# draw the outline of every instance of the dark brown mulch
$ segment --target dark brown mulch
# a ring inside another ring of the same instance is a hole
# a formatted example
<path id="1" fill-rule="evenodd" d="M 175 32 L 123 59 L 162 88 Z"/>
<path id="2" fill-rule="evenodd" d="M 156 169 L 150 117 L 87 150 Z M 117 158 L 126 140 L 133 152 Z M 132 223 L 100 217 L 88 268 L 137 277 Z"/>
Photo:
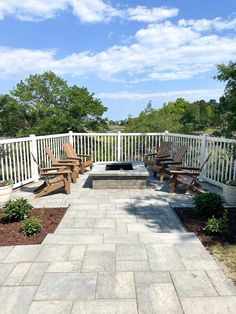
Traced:
<path id="1" fill-rule="evenodd" d="M 205 225 L 205 220 L 203 220 L 196 216 L 194 209 L 186 208 L 178 208 L 180 209 L 175 209 L 175 211 L 184 225 L 187 231 L 190 232 L 194 232 L 205 246 L 209 247 L 216 244 L 234 243 L 235 245 L 236 241 L 236 209 L 232 208 L 228 209 L 229 230 L 229 234 L 224 236 L 220 235 L 205 235 L 205 234 L 202 229 Z"/>
<path id="2" fill-rule="evenodd" d="M 21 223 L 19 222 L 10 223 L 6 224 L 3 219 L 3 211 L 4 210 L 0 209 L 0 246 L 19 245 L 23 245 L 38 244 L 42 243 L 42 242 L 48 233 L 53 233 L 62 219 L 67 209 L 67 208 L 49 208 L 45 209 L 32 209 L 30 216 L 35 216 L 39 217 L 42 221 L 43 225 L 40 233 L 31 237 L 24 236 L 20 231 L 20 227 Z"/>

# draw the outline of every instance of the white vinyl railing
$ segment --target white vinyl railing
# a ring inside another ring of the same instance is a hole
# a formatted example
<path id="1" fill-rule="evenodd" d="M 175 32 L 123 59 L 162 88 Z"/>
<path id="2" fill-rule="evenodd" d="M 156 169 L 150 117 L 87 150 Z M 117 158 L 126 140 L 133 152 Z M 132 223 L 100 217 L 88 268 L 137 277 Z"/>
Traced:
<path id="1" fill-rule="evenodd" d="M 155 152 L 161 141 L 168 141 L 172 142 L 172 156 L 176 152 L 180 145 L 186 145 L 188 150 L 183 161 L 184 165 L 197 167 L 201 166 L 211 151 L 210 158 L 203 170 L 201 174 L 201 179 L 219 186 L 223 180 L 236 180 L 236 141 L 230 139 L 211 137 L 207 135 L 198 136 L 168 133 L 167 131 L 163 133 L 75 133 L 71 132 L 64 134 L 41 136 L 30 135 L 30 137 L 0 140 L 0 150 L 5 152 L 4 157 L 0 158 L 0 178 L 4 180 L 13 180 L 15 188 L 33 181 L 38 178 L 38 172 L 37 167 L 32 158 L 32 153 L 42 167 L 46 167 L 50 166 L 50 162 L 45 153 L 45 147 L 50 147 L 58 159 L 65 159 L 64 147 L 64 143 L 71 142 L 78 153 L 85 154 L 92 154 L 95 162 L 123 161 L 132 160 L 142 160 L 145 153 Z"/>

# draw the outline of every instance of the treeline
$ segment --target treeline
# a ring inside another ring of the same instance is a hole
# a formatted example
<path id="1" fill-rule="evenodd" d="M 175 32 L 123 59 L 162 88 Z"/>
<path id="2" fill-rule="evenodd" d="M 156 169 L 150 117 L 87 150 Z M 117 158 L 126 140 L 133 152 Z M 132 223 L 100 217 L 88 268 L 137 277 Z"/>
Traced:
<path id="1" fill-rule="evenodd" d="M 167 130 L 174 133 L 185 133 L 189 134 L 198 133 L 210 128 L 216 129 L 218 125 L 219 110 L 220 108 L 219 104 L 214 100 L 206 101 L 202 100 L 191 103 L 182 98 L 178 98 L 176 101 L 167 103 L 160 109 L 154 109 L 150 101 L 143 112 L 142 111 L 136 119 L 131 117 L 127 119 L 125 129 L 128 132 L 161 132 Z"/>
<path id="2" fill-rule="evenodd" d="M 93 94 L 88 91 L 86 87 L 68 86 L 67 82 L 52 72 L 46 72 L 40 75 L 31 75 L 23 81 L 22 81 L 8 94 L 4 95 L 0 95 L 0 136 L 11 137 L 16 137 L 27 136 L 30 134 L 42 135 L 51 134 L 66 133 L 70 130 L 75 132 L 96 131 L 103 131 L 107 129 L 107 122 L 102 116 L 107 109 L 99 99 L 95 98 Z"/>
<path id="3" fill-rule="evenodd" d="M 201 100 L 191 103 L 182 98 L 178 98 L 176 101 L 167 103 L 160 109 L 154 109 L 151 102 L 145 108 L 139 115 L 137 118 L 129 117 L 125 123 L 125 131 L 130 132 L 162 132 L 166 130 L 171 132 L 192 134 L 201 133 L 207 131 L 217 136 L 236 137 L 236 62 L 229 62 L 229 65 L 218 65 L 217 68 L 218 72 L 215 79 L 226 83 L 224 94 L 220 98 L 218 103 L 214 100 L 207 101 Z"/>

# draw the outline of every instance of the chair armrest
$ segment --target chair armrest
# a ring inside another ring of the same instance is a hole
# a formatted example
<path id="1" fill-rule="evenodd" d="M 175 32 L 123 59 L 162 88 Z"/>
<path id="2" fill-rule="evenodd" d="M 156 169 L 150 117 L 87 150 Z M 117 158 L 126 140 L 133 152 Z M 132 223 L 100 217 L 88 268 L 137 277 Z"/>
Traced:
<path id="1" fill-rule="evenodd" d="M 51 167 L 45 168 L 41 168 L 41 171 L 45 171 L 58 170 L 61 168 L 61 164 L 59 167 Z"/>
<path id="2" fill-rule="evenodd" d="M 196 176 L 200 175 L 200 172 L 198 171 L 193 172 L 192 170 L 192 172 L 188 171 L 176 170 L 170 170 L 170 173 L 173 174 L 183 175 Z"/>
<path id="3" fill-rule="evenodd" d="M 60 168 L 68 166 L 68 167 L 73 166 L 74 166 L 74 164 L 67 161 L 66 163 L 53 163 L 52 166 L 58 166 Z"/>
<path id="4" fill-rule="evenodd" d="M 67 174 L 68 175 L 72 173 L 72 172 L 67 170 L 65 171 L 61 171 L 53 172 L 49 173 L 51 172 L 41 173 L 42 176 L 54 176 Z"/>
<path id="5" fill-rule="evenodd" d="M 148 156 L 146 157 L 150 156 L 154 156 L 158 154 L 156 153 L 147 153 L 149 154 L 145 154 L 142 156 Z"/>
<path id="6" fill-rule="evenodd" d="M 166 155 L 162 155 L 157 157 L 157 159 L 167 158 L 170 157 L 170 154 Z M 169 159 L 174 160 L 172 158 Z"/>
<path id="7" fill-rule="evenodd" d="M 160 163 L 162 164 L 160 165 L 181 165 L 182 163 L 183 162 L 171 161 L 164 161 Z"/>
<path id="8" fill-rule="evenodd" d="M 199 167 L 191 167 L 185 166 L 181 166 L 182 169 L 189 170 L 193 170 L 200 171 Z"/>
<path id="9" fill-rule="evenodd" d="M 69 160 L 58 160 L 57 163 L 52 163 L 52 165 L 54 165 L 65 164 L 63 163 L 68 164 L 69 162 Z"/>
<path id="10" fill-rule="evenodd" d="M 82 159 L 78 157 L 67 157 L 69 161 L 76 161 L 77 160 L 82 161 Z"/>

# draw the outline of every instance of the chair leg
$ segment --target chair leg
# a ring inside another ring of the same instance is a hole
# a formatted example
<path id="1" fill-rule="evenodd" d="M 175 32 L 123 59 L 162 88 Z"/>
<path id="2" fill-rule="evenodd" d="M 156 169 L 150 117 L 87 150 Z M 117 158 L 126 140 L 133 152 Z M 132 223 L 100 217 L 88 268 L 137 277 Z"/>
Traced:
<path id="1" fill-rule="evenodd" d="M 40 186 L 34 189 L 34 193 L 36 193 L 40 191 L 47 186 L 46 182 L 43 182 Z"/>
<path id="2" fill-rule="evenodd" d="M 160 168 L 160 182 L 164 182 L 164 177 L 165 173 L 163 168 Z"/>
<path id="3" fill-rule="evenodd" d="M 71 193 L 70 188 L 71 184 L 71 180 L 70 176 L 66 175 L 64 177 L 65 190 L 67 194 L 70 194 Z"/>
<path id="4" fill-rule="evenodd" d="M 169 191 L 170 193 L 174 193 L 176 182 L 176 177 L 174 174 L 170 176 L 169 187 Z"/>
<path id="5" fill-rule="evenodd" d="M 157 173 L 156 171 L 153 171 L 153 177 L 156 177 Z"/>
<path id="6" fill-rule="evenodd" d="M 80 173 L 83 174 L 84 174 L 84 166 L 81 165 L 80 168 Z"/>

